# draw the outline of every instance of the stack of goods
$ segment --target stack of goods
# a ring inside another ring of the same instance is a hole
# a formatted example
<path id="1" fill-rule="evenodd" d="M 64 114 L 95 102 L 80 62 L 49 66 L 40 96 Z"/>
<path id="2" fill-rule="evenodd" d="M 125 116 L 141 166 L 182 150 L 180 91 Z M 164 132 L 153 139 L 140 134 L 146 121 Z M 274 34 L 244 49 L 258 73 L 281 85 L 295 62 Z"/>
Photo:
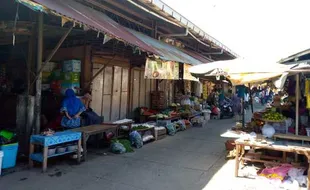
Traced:
<path id="1" fill-rule="evenodd" d="M 78 88 L 80 88 L 80 79 L 81 65 L 81 61 L 79 60 L 67 60 L 69 61 L 64 61 L 62 65 L 52 62 L 47 63 L 43 68 L 42 77 L 42 90 L 45 91 L 51 89 L 57 94 L 63 93 L 63 95 L 68 88 L 73 89 L 76 93 Z"/>
<path id="2" fill-rule="evenodd" d="M 76 92 L 79 87 L 80 89 L 80 79 L 81 65 L 81 61 L 79 60 L 69 60 L 63 62 L 63 69 L 62 67 L 63 73 L 63 81 L 61 85 L 61 90 L 63 94 L 66 90 L 67 89 L 72 89 Z"/>
<path id="3" fill-rule="evenodd" d="M 165 98 L 164 91 L 152 91 L 151 94 L 151 108 L 154 109 L 160 110 L 165 108 L 166 106 L 166 102 Z"/>

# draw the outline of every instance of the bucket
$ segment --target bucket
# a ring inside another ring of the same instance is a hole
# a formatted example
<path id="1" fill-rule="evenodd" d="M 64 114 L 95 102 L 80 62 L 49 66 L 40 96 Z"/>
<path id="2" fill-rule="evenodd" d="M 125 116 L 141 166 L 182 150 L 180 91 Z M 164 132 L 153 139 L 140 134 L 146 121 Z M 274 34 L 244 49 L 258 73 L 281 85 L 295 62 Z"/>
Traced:
<path id="1" fill-rule="evenodd" d="M 1 177 L 2 164 L 3 157 L 4 155 L 3 151 L 0 151 L 0 175 Z"/>
<path id="2" fill-rule="evenodd" d="M 18 143 L 14 143 L 12 144 L 4 145 L 0 146 L 0 150 L 2 151 L 4 155 L 2 161 L 2 169 L 10 168 L 15 167 L 16 163 L 17 154 L 18 150 Z"/>

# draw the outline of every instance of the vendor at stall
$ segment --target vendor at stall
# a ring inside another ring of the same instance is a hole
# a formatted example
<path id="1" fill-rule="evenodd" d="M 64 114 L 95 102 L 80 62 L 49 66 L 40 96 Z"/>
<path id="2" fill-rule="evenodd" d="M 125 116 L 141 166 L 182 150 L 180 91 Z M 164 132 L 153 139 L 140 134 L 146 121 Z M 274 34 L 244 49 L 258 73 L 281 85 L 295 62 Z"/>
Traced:
<path id="1" fill-rule="evenodd" d="M 81 122 L 80 115 L 86 110 L 84 105 L 79 98 L 77 98 L 73 90 L 71 89 L 67 89 L 65 93 L 65 98 L 62 103 L 61 111 L 64 115 L 62 118 L 61 122 L 61 126 L 65 128 L 76 128 L 81 126 Z"/>
<path id="2" fill-rule="evenodd" d="M 84 105 L 86 110 L 82 113 L 82 115 L 85 120 L 85 121 L 84 125 L 87 126 L 96 124 L 100 124 L 102 121 L 101 117 L 93 111 L 91 107 L 90 106 L 91 100 L 92 102 L 91 92 L 86 92 L 82 98 L 81 99 L 81 100 Z"/>

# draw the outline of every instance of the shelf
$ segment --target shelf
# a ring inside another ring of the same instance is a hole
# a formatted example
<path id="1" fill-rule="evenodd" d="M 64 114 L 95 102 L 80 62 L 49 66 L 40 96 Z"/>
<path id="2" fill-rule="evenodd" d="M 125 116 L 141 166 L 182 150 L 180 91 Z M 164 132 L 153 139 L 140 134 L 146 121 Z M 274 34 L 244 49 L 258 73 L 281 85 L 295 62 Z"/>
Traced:
<path id="1" fill-rule="evenodd" d="M 35 161 L 42 162 L 43 162 L 43 153 L 34 153 L 32 154 L 31 154 L 30 158 Z M 76 153 L 78 151 L 76 150 L 72 151 L 67 151 L 63 153 L 56 153 L 52 155 L 49 155 L 48 158 L 60 156 L 72 153 Z"/>

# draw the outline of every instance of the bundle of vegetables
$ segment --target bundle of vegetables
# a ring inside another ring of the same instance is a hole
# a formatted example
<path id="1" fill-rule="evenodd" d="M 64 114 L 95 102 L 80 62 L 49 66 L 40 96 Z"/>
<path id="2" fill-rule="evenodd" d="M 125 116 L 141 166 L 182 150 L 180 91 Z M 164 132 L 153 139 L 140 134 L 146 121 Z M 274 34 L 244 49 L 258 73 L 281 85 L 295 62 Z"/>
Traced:
<path id="1" fill-rule="evenodd" d="M 131 145 L 130 141 L 126 139 L 114 139 L 110 142 L 115 143 L 119 143 L 122 144 L 125 148 L 127 153 L 128 152 L 134 152 L 134 150 Z"/>

